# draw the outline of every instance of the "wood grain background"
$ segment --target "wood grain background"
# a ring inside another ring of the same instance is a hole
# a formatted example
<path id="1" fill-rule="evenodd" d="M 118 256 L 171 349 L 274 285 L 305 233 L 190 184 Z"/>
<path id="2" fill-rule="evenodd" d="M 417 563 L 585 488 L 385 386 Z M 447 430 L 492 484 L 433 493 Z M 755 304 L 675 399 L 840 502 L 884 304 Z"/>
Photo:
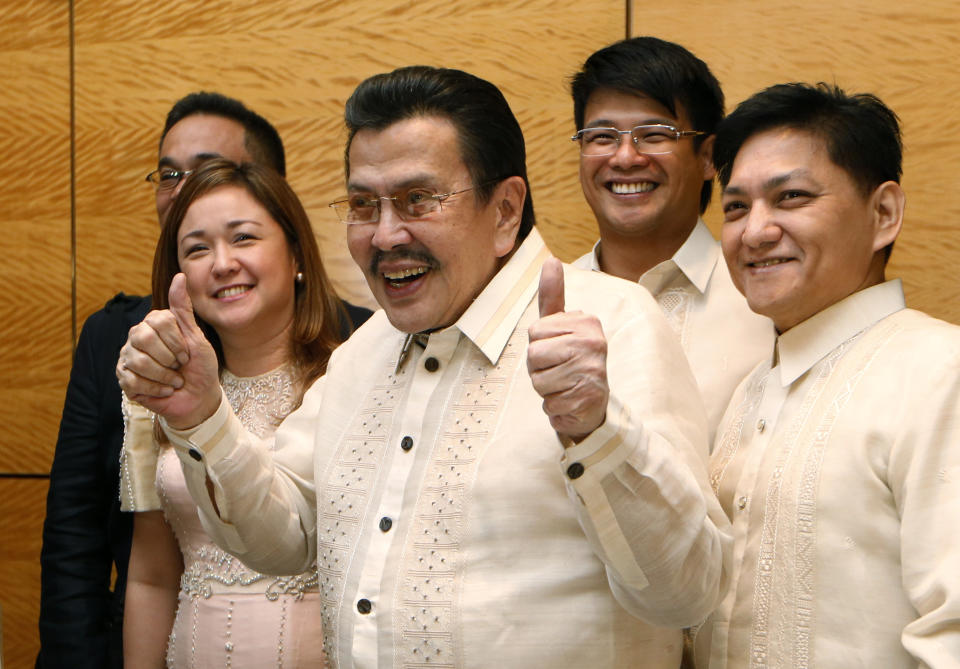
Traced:
<path id="1" fill-rule="evenodd" d="M 805 2 L 762 3 L 755 0 L 688 0 L 681 11 L 665 7 L 633 8 L 631 35 L 650 34 L 684 44 L 708 63 L 722 84 L 727 100 L 727 111 L 759 89 L 772 84 L 795 81 L 835 83 L 849 92 L 874 92 L 900 116 L 904 143 L 904 189 L 908 200 L 903 230 L 894 249 L 886 276 L 903 278 L 908 305 L 954 323 L 960 323 L 960 280 L 956 277 L 960 258 L 960 197 L 960 85 L 957 63 L 960 49 L 960 3 L 956 0 L 926 0 L 920 4 L 884 0 L 809 0 Z M 716 200 L 706 218 L 716 234 L 722 219 Z"/>
<path id="2" fill-rule="evenodd" d="M 590 52 L 627 34 L 652 34 L 684 44 L 710 64 L 726 89 L 729 108 L 763 85 L 792 80 L 831 80 L 852 90 L 876 92 L 902 116 L 906 145 L 907 221 L 889 273 L 904 278 L 910 305 L 960 323 L 960 284 L 952 274 L 960 259 L 956 173 L 960 170 L 960 81 L 953 60 L 960 54 L 958 0 L 928 0 L 920 6 L 887 0 L 769 4 L 758 0 L 692 1 L 659 7 L 607 0 L 506 0 L 485 3 L 460 0 L 213 0 L 209 2 L 124 0 L 0 0 L 0 208 L 6 220 L 0 276 L 6 289 L 0 296 L 0 418 L 6 427 L 0 440 L 0 605 L 3 611 L 3 660 L 7 669 L 31 668 L 37 650 L 38 558 L 46 481 L 2 478 L 4 474 L 47 473 L 50 464 L 75 335 L 85 318 L 118 291 L 146 293 L 157 228 L 152 192 L 142 177 L 155 166 L 158 135 L 172 102 L 193 90 L 216 90 L 241 99 L 276 124 L 287 146 L 289 178 L 310 213 L 329 270 L 344 298 L 370 305 L 370 297 L 344 246 L 344 231 L 326 204 L 342 193 L 342 104 L 358 82 L 368 75 L 411 63 L 460 67 L 493 81 L 504 91 L 523 127 L 540 230 L 560 258 L 570 260 L 587 250 L 597 234 L 579 188 L 567 79 Z M 715 230 L 720 217 L 714 208 L 706 217 Z"/>

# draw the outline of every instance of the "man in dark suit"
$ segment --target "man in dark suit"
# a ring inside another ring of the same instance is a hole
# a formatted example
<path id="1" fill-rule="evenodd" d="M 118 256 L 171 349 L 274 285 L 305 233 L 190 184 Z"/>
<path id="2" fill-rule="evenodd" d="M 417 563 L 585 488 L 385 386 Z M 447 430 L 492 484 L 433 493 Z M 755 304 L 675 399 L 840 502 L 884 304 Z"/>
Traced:
<path id="1" fill-rule="evenodd" d="M 122 626 L 127 567 L 132 535 L 132 515 L 121 513 L 118 499 L 119 457 L 123 433 L 120 390 L 114 373 L 119 353 L 130 327 L 140 322 L 150 308 L 150 298 L 120 294 L 87 319 L 80 335 L 69 381 L 51 473 L 43 535 L 40 631 L 41 648 L 37 668 L 100 669 L 122 667 Z M 188 174 L 204 160 L 218 155 L 235 161 L 264 163 L 285 176 L 284 148 L 279 134 L 269 122 L 236 100 L 214 93 L 192 93 L 176 103 L 168 114 L 160 140 L 157 168 L 146 177 L 156 188 L 157 214 L 161 224 Z M 370 311 L 344 303 L 354 328 L 365 321 Z M 110 586 L 114 567 L 117 581 Z"/>

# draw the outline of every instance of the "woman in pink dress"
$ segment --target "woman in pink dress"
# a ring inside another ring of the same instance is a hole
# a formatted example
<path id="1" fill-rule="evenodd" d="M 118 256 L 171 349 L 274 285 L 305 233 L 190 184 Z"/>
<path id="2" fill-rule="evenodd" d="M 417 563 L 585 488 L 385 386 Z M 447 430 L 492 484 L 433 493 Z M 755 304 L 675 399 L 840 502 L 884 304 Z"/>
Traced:
<path id="1" fill-rule="evenodd" d="M 343 309 L 324 272 L 310 223 L 299 201 L 284 179 L 265 167 L 217 159 L 206 163 L 187 179 L 169 213 L 156 250 L 153 273 L 153 308 L 167 308 L 170 283 L 182 271 L 197 319 L 217 353 L 225 396 L 247 429 L 272 443 L 272 433 L 283 418 L 300 404 L 304 390 L 323 373 L 330 353 L 338 343 Z M 215 545 L 204 531 L 174 450 L 152 423 L 152 414 L 125 399 L 126 431 L 120 492 L 125 508 L 136 512 L 124 617 L 124 659 L 127 669 L 234 667 L 319 667 L 324 663 L 317 571 L 279 577 L 259 574 Z"/>

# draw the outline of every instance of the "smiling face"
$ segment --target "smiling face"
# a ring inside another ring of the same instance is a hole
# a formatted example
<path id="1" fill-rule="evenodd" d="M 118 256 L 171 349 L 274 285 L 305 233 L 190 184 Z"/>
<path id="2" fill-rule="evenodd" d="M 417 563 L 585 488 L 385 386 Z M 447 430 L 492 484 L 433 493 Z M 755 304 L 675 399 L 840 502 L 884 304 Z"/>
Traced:
<path id="1" fill-rule="evenodd" d="M 179 268 L 186 276 L 187 288 L 197 314 L 217 331 L 226 349 L 234 342 L 256 338 L 266 340 L 289 330 L 293 322 L 297 263 L 282 228 L 244 187 L 230 185 L 216 188 L 195 200 L 187 210 L 177 234 Z"/>
<path id="2" fill-rule="evenodd" d="M 479 204 L 473 190 L 444 199 L 442 206 L 421 219 L 403 221 L 390 201 L 382 201 L 379 222 L 348 225 L 347 236 L 351 255 L 363 271 L 373 294 L 395 328 L 405 332 L 417 332 L 449 326 L 457 320 L 488 283 L 514 247 L 519 216 L 504 218 L 503 191 L 509 187 L 508 180 L 498 185 L 487 204 Z M 455 127 L 447 120 L 435 117 L 418 117 L 397 122 L 382 130 L 363 129 L 357 132 L 349 149 L 349 195 L 387 196 L 411 187 L 425 188 L 442 194 L 474 186 L 460 155 Z"/>
<path id="3" fill-rule="evenodd" d="M 744 142 L 734 160 L 728 185 L 724 188 L 722 202 L 725 220 L 721 236 L 723 251 L 733 279 L 754 312 L 770 317 L 781 333 L 857 291 L 883 281 L 883 248 L 894 240 L 899 229 L 899 216 L 892 227 L 887 199 L 892 190 L 899 194 L 902 210 L 902 193 L 894 182 L 887 182 L 865 196 L 846 171 L 831 162 L 824 140 L 809 132 L 787 128 L 778 128 L 754 134 Z"/>
<path id="4" fill-rule="evenodd" d="M 580 181 L 586 200 L 595 214 L 602 237 L 646 238 L 675 240 L 677 249 L 693 229 L 699 215 L 701 189 L 704 181 L 712 178 L 714 173 L 710 157 L 712 140 L 705 141 L 695 150 L 693 138 L 681 138 L 670 154 L 646 155 L 638 153 L 627 135 L 623 135 L 617 152 L 609 156 L 580 156 Z M 585 107 L 584 127 L 613 127 L 624 131 L 639 125 L 660 124 L 672 125 L 681 130 L 692 130 L 691 122 L 681 105 L 677 105 L 677 116 L 652 99 L 602 87 L 591 94 Z"/>
<path id="5" fill-rule="evenodd" d="M 184 118 L 172 126 L 164 138 L 160 148 L 158 168 L 171 167 L 180 170 L 192 170 L 205 160 L 219 156 L 237 163 L 249 162 L 253 160 L 245 146 L 245 130 L 239 122 L 224 117 L 206 114 L 194 114 Z M 170 207 L 185 182 L 182 180 L 173 190 L 156 190 L 156 206 L 159 220 L 162 224 Z"/>

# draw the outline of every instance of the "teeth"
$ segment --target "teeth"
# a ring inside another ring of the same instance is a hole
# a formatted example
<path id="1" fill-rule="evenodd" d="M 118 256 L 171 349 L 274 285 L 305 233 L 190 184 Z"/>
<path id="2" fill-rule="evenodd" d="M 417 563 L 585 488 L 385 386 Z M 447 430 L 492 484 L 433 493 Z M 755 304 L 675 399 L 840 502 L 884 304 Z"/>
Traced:
<path id="1" fill-rule="evenodd" d="M 427 272 L 427 268 L 422 266 L 420 267 L 411 268 L 395 271 L 397 272 L 384 273 L 384 277 L 388 280 L 393 281 L 404 279 L 409 277 L 423 274 Z"/>
<path id="2" fill-rule="evenodd" d="M 759 268 L 767 267 L 782 263 L 787 262 L 787 259 L 772 259 L 763 261 L 751 263 L 752 266 Z"/>
<path id="3" fill-rule="evenodd" d="M 651 182 L 631 183 L 623 183 L 613 182 L 611 185 L 611 190 L 616 194 L 631 194 L 648 192 L 653 190 L 657 185 Z"/>
<path id="4" fill-rule="evenodd" d="M 250 288 L 247 286 L 234 286 L 222 290 L 217 292 L 217 297 L 220 298 L 230 297 L 236 295 L 246 292 Z"/>

